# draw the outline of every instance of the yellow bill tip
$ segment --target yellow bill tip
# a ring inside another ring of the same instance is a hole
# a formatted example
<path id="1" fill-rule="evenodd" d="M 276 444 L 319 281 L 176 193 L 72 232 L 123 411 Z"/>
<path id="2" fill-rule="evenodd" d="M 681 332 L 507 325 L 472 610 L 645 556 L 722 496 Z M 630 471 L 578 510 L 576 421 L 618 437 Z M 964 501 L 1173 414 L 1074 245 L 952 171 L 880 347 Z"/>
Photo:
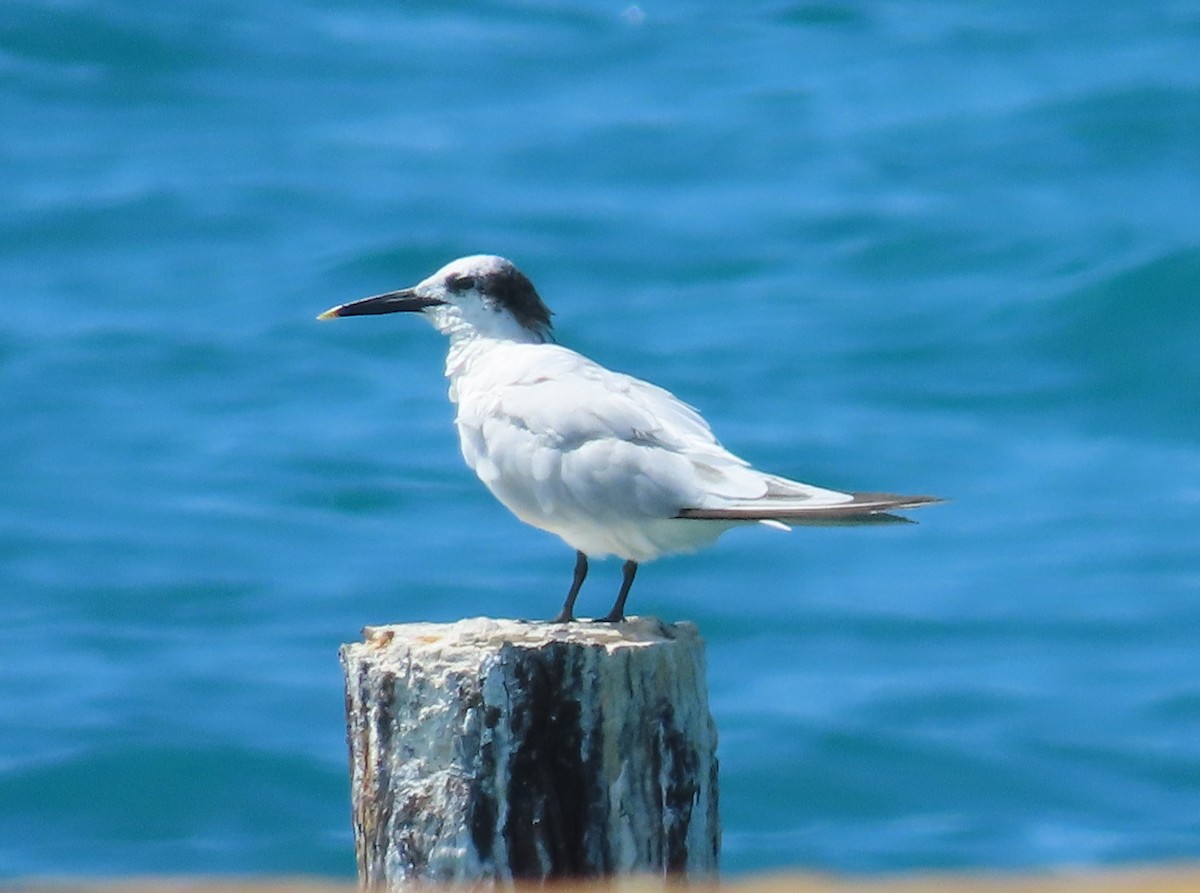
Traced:
<path id="1" fill-rule="evenodd" d="M 318 315 L 315 319 L 322 321 L 337 318 L 339 314 L 340 306 L 338 306 L 327 310 Z"/>

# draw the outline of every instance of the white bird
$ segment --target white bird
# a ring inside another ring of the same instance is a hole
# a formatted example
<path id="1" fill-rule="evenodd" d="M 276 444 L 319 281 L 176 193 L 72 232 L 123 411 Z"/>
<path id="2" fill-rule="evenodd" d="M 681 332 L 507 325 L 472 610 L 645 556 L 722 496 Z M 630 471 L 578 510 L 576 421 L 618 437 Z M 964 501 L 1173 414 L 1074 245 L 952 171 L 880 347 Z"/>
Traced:
<path id="1" fill-rule="evenodd" d="M 604 367 L 553 341 L 549 311 L 528 279 L 508 260 L 497 256 L 477 255 L 454 260 L 415 286 L 340 305 L 323 312 L 317 319 L 398 312 L 419 312 L 450 340 L 445 370 L 463 457 L 494 496 L 522 521 L 560 537 L 577 552 L 574 577 L 557 622 L 573 621 L 575 601 L 588 570 L 588 557 L 619 556 L 625 560 L 620 591 L 605 621 L 620 622 L 638 564 L 669 553 L 690 552 L 710 544 L 732 527 L 754 522 L 773 526 L 905 520 L 886 513 L 939 501 L 936 497 L 839 492 L 761 472 L 724 448 L 696 410 L 662 388 Z"/>

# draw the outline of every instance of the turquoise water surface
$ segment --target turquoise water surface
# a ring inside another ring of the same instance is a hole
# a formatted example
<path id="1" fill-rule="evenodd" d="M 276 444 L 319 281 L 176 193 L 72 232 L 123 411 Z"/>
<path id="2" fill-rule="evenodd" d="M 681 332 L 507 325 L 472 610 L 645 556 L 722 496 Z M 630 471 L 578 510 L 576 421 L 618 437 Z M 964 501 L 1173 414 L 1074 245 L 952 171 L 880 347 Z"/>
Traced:
<path id="1" fill-rule="evenodd" d="M 555 311 L 559 339 L 606 364 L 659 382 L 702 409 L 728 447 L 767 469 L 832 487 L 941 494 L 954 500 L 893 528 L 734 531 L 712 550 L 643 567 L 631 611 L 697 621 L 709 643 L 711 702 L 721 733 L 724 867 L 735 874 L 787 866 L 850 872 L 1099 865 L 1200 859 L 1200 3 L 1193 2 L 451 3 L 7 1 L 0 24 L 0 874 L 353 873 L 338 647 L 367 623 L 554 614 L 570 580 L 571 550 L 508 516 L 460 462 L 442 375 L 443 340 L 412 317 L 315 323 L 328 305 L 413 283 L 457 255 L 492 251 L 515 259 Z M 597 562 L 579 604 L 585 614 L 608 609 L 620 565 Z"/>

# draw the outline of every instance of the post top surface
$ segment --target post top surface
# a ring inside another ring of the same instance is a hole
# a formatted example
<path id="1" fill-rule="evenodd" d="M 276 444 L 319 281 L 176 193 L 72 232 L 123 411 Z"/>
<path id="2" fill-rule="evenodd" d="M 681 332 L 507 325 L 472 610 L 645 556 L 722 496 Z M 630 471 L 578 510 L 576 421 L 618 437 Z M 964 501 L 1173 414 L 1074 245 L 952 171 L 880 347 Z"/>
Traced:
<path id="1" fill-rule="evenodd" d="M 631 617 L 620 623 L 581 621 L 566 623 L 509 620 L 479 617 L 448 623 L 423 622 L 364 627 L 364 643 L 352 647 L 384 648 L 399 646 L 414 649 L 496 649 L 506 644 L 534 648 L 556 643 L 604 647 L 608 650 L 645 647 L 678 640 L 699 640 L 696 624 L 686 621 L 667 623 L 653 617 Z"/>

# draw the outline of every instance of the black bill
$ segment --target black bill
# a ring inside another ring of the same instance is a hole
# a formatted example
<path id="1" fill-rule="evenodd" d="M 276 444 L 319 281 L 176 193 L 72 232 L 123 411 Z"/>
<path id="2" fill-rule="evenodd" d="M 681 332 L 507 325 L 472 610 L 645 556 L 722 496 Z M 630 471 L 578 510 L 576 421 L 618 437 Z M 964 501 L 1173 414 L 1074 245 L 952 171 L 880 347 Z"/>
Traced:
<path id="1" fill-rule="evenodd" d="M 384 314 L 398 312 L 416 312 L 446 302 L 433 298 L 419 296 L 411 289 L 404 289 L 393 292 L 377 295 L 334 307 L 320 314 L 317 319 L 322 320 L 348 316 Z"/>

